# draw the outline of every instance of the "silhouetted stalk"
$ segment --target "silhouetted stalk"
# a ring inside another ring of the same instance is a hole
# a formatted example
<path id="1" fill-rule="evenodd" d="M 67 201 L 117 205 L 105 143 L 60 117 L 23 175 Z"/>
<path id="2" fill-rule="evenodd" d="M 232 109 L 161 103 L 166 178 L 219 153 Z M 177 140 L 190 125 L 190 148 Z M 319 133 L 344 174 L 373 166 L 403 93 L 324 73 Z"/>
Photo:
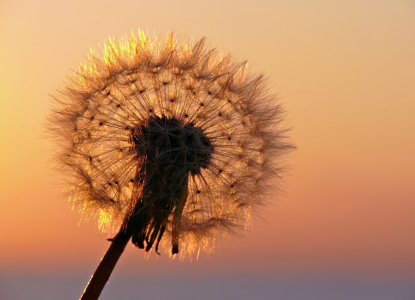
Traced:
<path id="1" fill-rule="evenodd" d="M 80 299 L 81 300 L 94 300 L 98 299 L 112 272 L 115 266 L 123 252 L 130 238 L 122 240 L 112 241 L 111 240 L 111 244 L 102 259 L 96 270 L 92 276 L 85 289 Z"/>

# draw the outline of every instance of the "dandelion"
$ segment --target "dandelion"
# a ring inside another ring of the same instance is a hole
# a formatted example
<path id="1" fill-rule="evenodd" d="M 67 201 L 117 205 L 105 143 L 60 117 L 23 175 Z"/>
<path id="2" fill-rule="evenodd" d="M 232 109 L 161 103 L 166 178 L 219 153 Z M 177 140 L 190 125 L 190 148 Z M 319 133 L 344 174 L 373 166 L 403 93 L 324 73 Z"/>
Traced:
<path id="1" fill-rule="evenodd" d="M 70 202 L 87 218 L 96 218 L 102 230 L 117 230 L 109 248 L 84 292 L 82 299 L 97 299 L 129 240 L 139 248 L 149 251 L 153 248 L 159 254 L 159 245 L 164 243 L 172 255 L 210 249 L 212 241 L 220 235 L 232 233 L 249 226 L 252 208 L 261 203 L 265 192 L 275 188 L 270 185 L 270 180 L 279 175 L 280 167 L 278 161 L 282 154 L 293 147 L 287 142 L 281 124 L 283 111 L 274 97 L 266 92 L 263 76 L 248 76 L 246 63 L 238 63 L 229 55 L 225 55 L 214 49 L 208 49 L 203 38 L 195 43 L 178 41 L 172 33 L 165 40 L 153 39 L 140 31 L 138 37 L 133 34 L 117 43 L 110 38 L 101 54 L 91 53 L 68 80 L 65 87 L 55 99 L 55 105 L 49 119 L 49 127 L 59 145 L 58 169 L 68 174 L 71 179 Z"/>

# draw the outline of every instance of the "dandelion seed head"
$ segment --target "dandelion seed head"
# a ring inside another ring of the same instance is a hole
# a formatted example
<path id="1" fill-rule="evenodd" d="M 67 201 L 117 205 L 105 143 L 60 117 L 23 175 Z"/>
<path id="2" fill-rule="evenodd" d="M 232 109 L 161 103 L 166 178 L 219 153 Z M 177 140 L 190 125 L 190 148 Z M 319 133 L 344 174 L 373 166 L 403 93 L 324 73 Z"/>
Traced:
<path id="1" fill-rule="evenodd" d="M 140 30 L 137 36 L 133 34 L 117 43 L 114 39 L 109 39 L 101 54 L 91 51 L 87 59 L 71 77 L 55 99 L 55 106 L 50 116 L 49 127 L 59 145 L 59 168 L 72 179 L 70 200 L 86 218 L 97 217 L 99 229 L 107 230 L 138 223 L 142 228 L 131 233 L 133 244 L 148 251 L 155 244 L 172 244 L 173 253 L 189 254 L 212 251 L 218 238 L 249 227 L 252 209 L 262 202 L 272 180 L 280 173 L 279 158 L 293 147 L 286 139 L 284 129 L 280 128 L 283 112 L 275 97 L 267 93 L 263 76 L 248 75 L 246 62 L 238 63 L 229 55 L 224 55 L 207 47 L 204 38 L 195 43 L 181 42 L 172 33 L 164 40 L 151 38 Z M 130 221 L 140 214 L 141 221 Z"/>

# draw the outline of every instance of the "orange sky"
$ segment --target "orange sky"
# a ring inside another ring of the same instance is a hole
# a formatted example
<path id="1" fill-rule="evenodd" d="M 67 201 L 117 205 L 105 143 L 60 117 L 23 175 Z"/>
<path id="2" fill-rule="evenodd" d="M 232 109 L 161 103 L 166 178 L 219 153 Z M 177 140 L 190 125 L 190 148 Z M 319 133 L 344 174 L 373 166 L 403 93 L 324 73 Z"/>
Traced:
<path id="1" fill-rule="evenodd" d="M 284 181 L 285 194 L 274 200 L 275 205 L 265 217 L 267 222 L 257 219 L 250 233 L 235 243 L 223 243 L 217 254 L 196 263 L 202 270 L 213 264 L 234 270 L 240 268 L 272 271 L 278 268 L 303 270 L 333 268 L 337 270 L 411 272 L 415 269 L 415 138 L 415 35 L 415 5 L 411 0 L 385 1 L 264 1 L 154 1 L 74 1 L 62 2 L 42 0 L 32 1 L 1 1 L 0 8 L 0 205 L 0 269 L 58 269 L 69 270 L 95 266 L 107 247 L 106 236 L 98 233 L 93 224 L 78 225 L 77 216 L 63 200 L 59 200 L 60 191 L 49 163 L 51 144 L 42 137 L 42 123 L 49 107 L 50 97 L 62 83 L 63 78 L 94 48 L 110 36 L 118 38 L 132 30 L 144 29 L 164 35 L 171 30 L 196 39 L 206 36 L 213 46 L 232 51 L 239 59 L 247 59 L 252 71 L 266 73 L 272 92 L 278 94 L 288 112 L 288 124 L 292 126 L 291 137 L 299 149 L 285 158 L 291 168 Z M 144 268 L 188 268 L 185 264 L 166 262 L 166 258 L 143 260 L 143 252 L 129 248 L 120 264 L 126 268 L 138 263 Z"/>

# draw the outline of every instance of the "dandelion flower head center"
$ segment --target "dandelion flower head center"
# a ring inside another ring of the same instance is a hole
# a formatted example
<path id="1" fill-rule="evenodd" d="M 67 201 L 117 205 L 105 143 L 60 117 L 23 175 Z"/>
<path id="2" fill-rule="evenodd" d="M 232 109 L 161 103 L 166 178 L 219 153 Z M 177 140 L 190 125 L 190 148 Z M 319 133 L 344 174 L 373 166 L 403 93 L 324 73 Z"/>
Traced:
<path id="1" fill-rule="evenodd" d="M 183 171 L 185 173 L 189 172 L 193 175 L 200 174 L 200 168 L 206 169 L 209 165 L 214 148 L 208 137 L 205 136 L 202 129 L 195 127 L 193 123 L 186 124 L 182 121 L 172 118 L 154 116 L 146 120 L 144 124 L 137 125 L 131 132 L 131 139 L 132 149 L 138 157 L 143 157 L 146 161 L 147 167 L 170 168 Z"/>

